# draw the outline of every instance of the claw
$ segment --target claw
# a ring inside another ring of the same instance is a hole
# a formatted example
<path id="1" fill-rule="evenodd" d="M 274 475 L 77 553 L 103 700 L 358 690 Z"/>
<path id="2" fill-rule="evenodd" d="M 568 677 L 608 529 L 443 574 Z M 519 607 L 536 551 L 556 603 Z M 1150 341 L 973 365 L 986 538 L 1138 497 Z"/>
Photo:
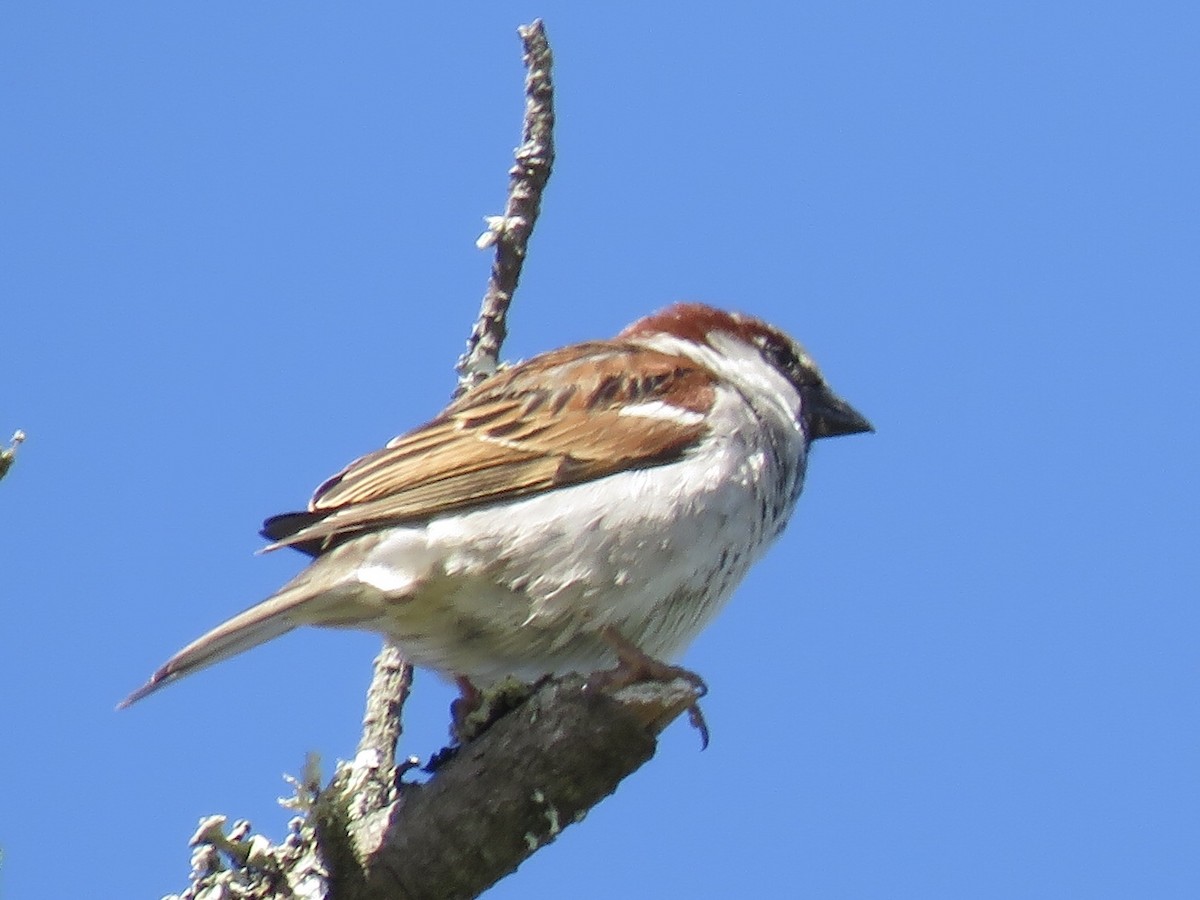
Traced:
<path id="1" fill-rule="evenodd" d="M 669 682 L 680 678 L 692 686 L 696 693 L 696 699 L 687 709 L 690 724 L 699 732 L 703 750 L 708 747 L 710 734 L 698 701 L 707 694 L 708 688 L 703 678 L 696 673 L 677 665 L 665 663 L 650 656 L 630 641 L 612 625 L 602 627 L 599 633 L 602 640 L 617 655 L 618 663 L 615 668 L 597 674 L 602 686 L 614 689 L 645 681 Z"/>

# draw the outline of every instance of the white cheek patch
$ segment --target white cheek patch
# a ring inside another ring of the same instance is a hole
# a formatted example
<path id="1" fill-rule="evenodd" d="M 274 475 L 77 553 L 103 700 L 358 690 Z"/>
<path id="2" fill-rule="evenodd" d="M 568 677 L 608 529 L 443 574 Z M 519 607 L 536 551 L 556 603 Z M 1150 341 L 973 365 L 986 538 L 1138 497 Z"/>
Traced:
<path id="1" fill-rule="evenodd" d="M 668 421 L 683 425 L 696 425 L 704 421 L 703 414 L 673 406 L 662 401 L 650 401 L 622 407 L 619 412 L 619 416 L 626 416 Z"/>

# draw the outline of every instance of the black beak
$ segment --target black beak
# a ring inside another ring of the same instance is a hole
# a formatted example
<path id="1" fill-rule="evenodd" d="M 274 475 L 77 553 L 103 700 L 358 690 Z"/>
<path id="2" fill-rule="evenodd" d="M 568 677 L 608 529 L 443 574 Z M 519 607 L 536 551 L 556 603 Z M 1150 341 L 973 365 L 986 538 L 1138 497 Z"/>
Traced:
<path id="1" fill-rule="evenodd" d="M 866 432 L 874 432 L 874 428 L 866 418 L 824 385 L 816 385 L 806 389 L 804 393 L 802 414 L 807 424 L 807 432 L 809 440 Z"/>

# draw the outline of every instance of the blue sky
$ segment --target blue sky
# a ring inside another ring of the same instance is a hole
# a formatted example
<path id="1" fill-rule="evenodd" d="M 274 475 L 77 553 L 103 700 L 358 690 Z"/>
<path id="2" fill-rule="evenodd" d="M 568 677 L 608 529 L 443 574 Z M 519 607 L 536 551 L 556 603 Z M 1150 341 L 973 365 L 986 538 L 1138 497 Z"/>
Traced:
<path id="1" fill-rule="evenodd" d="M 512 317 L 508 358 L 603 335 L 676 298 L 700 299 L 758 313 L 804 340 L 836 388 L 875 421 L 878 434 L 818 444 L 796 519 L 684 661 L 708 679 L 712 746 L 703 754 L 685 723 L 666 733 L 657 758 L 490 896 L 1086 897 L 1194 897 L 1200 885 L 1197 346 L 1200 297 L 1200 68 L 1193 3 L 900 3 L 352 5 L 264 2 L 7 4 L 0 25 L 0 432 L 29 432 L 19 463 L 0 485 L 0 700 L 3 710 L 0 895 L 154 897 L 186 885 L 189 835 L 201 815 L 225 812 L 278 839 L 289 815 L 273 802 L 310 749 L 331 762 L 353 753 L 376 637 L 302 632 L 197 676 L 119 715 L 112 705 L 185 641 L 267 594 L 298 570 L 298 556 L 254 557 L 262 518 L 300 506 L 326 474 L 439 410 L 483 289 L 489 258 L 472 246 L 484 215 L 500 211 L 521 110 L 518 24 L 544 15 L 557 57 L 559 159 Z M 408 707 L 403 752 L 426 755 L 441 745 L 451 692 L 424 674 Z"/>

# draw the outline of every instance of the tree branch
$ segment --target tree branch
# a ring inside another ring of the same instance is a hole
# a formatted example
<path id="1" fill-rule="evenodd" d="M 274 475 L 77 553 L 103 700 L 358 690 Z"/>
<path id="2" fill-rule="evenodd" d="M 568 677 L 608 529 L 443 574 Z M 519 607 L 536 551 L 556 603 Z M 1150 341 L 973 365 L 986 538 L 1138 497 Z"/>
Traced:
<path id="1" fill-rule="evenodd" d="M 520 276 L 528 242 L 540 210 L 541 198 L 553 165 L 553 86 L 551 78 L 552 55 L 541 19 L 530 24 L 517 29 L 524 46 L 523 60 L 526 68 L 525 103 L 521 145 L 516 149 L 504 215 L 487 217 L 488 229 L 476 243 L 482 248 L 495 245 L 495 257 L 480 311 L 467 343 L 467 349 L 457 364 L 458 382 L 454 397 L 481 383 L 497 370 L 500 350 L 506 335 L 506 316 Z M 387 796 L 395 763 L 395 748 L 402 730 L 401 715 L 412 682 L 413 672 L 399 648 L 387 640 L 376 660 L 364 718 L 364 730 L 355 762 L 362 770 L 362 790 L 375 796 L 368 806 L 381 804 Z"/>
<path id="2" fill-rule="evenodd" d="M 696 688 L 687 680 L 633 684 L 610 693 L 579 675 L 541 682 L 525 700 L 462 746 L 455 747 L 424 784 L 402 779 L 419 761 L 395 762 L 401 711 L 411 686 L 412 668 L 389 642 L 377 658 L 356 759 L 340 765 L 328 787 L 321 791 L 314 763 L 295 784 L 297 797 L 289 804 L 305 815 L 292 819 L 288 839 L 278 847 L 249 832 L 249 823 L 236 823 L 227 837 L 224 816 L 206 818 L 193 839 L 193 882 L 182 898 L 269 898 L 442 900 L 474 897 L 506 875 L 613 791 L 621 780 L 654 756 L 657 734 L 698 700 Z M 506 319 L 553 162 L 551 54 L 541 20 L 518 30 L 525 46 L 526 102 L 522 145 L 516 150 L 504 215 L 490 217 L 479 247 L 495 247 L 495 258 L 479 316 L 458 366 L 456 397 L 496 372 Z"/>
<path id="3" fill-rule="evenodd" d="M 497 370 L 500 349 L 506 336 L 506 315 L 515 291 L 526 254 L 527 244 L 540 210 L 541 198 L 553 165 L 553 87 L 551 79 L 552 56 L 541 19 L 517 29 L 524 46 L 526 100 L 521 144 L 516 151 L 504 216 L 487 217 L 488 229 L 477 243 L 482 248 L 495 245 L 495 257 L 480 311 L 468 341 L 467 349 L 457 362 L 458 381 L 455 397 L 483 381 Z M 358 757 L 376 756 L 365 761 L 386 772 L 394 766 L 395 745 L 401 733 L 400 716 L 412 679 L 412 671 L 399 649 L 387 641 L 375 663 L 375 672 L 369 693 Z"/>
<path id="4" fill-rule="evenodd" d="M 332 877 L 333 895 L 342 900 L 381 898 L 424 900 L 474 897 L 509 873 L 615 789 L 621 780 L 654 756 L 657 734 L 697 699 L 688 681 L 634 684 L 610 695 L 589 686 L 581 675 L 543 683 L 528 700 L 442 764 L 426 784 L 400 784 L 394 802 L 365 818 L 354 818 L 355 791 L 347 771 L 339 772 L 313 812 L 318 838 Z"/>
<path id="5" fill-rule="evenodd" d="M 487 229 L 477 242 L 480 249 L 495 246 L 495 257 L 477 321 L 468 342 L 467 349 L 457 364 L 459 382 L 456 396 L 477 385 L 497 370 L 500 348 L 507 334 L 506 315 L 521 274 L 529 239 L 540 211 L 541 197 L 550 176 L 554 159 L 553 135 L 554 115 L 551 73 L 552 55 L 541 19 L 517 30 L 524 44 L 524 61 L 527 71 L 525 86 L 526 101 L 521 144 L 515 152 L 515 163 L 509 172 L 510 182 L 504 215 L 486 217 Z"/>

